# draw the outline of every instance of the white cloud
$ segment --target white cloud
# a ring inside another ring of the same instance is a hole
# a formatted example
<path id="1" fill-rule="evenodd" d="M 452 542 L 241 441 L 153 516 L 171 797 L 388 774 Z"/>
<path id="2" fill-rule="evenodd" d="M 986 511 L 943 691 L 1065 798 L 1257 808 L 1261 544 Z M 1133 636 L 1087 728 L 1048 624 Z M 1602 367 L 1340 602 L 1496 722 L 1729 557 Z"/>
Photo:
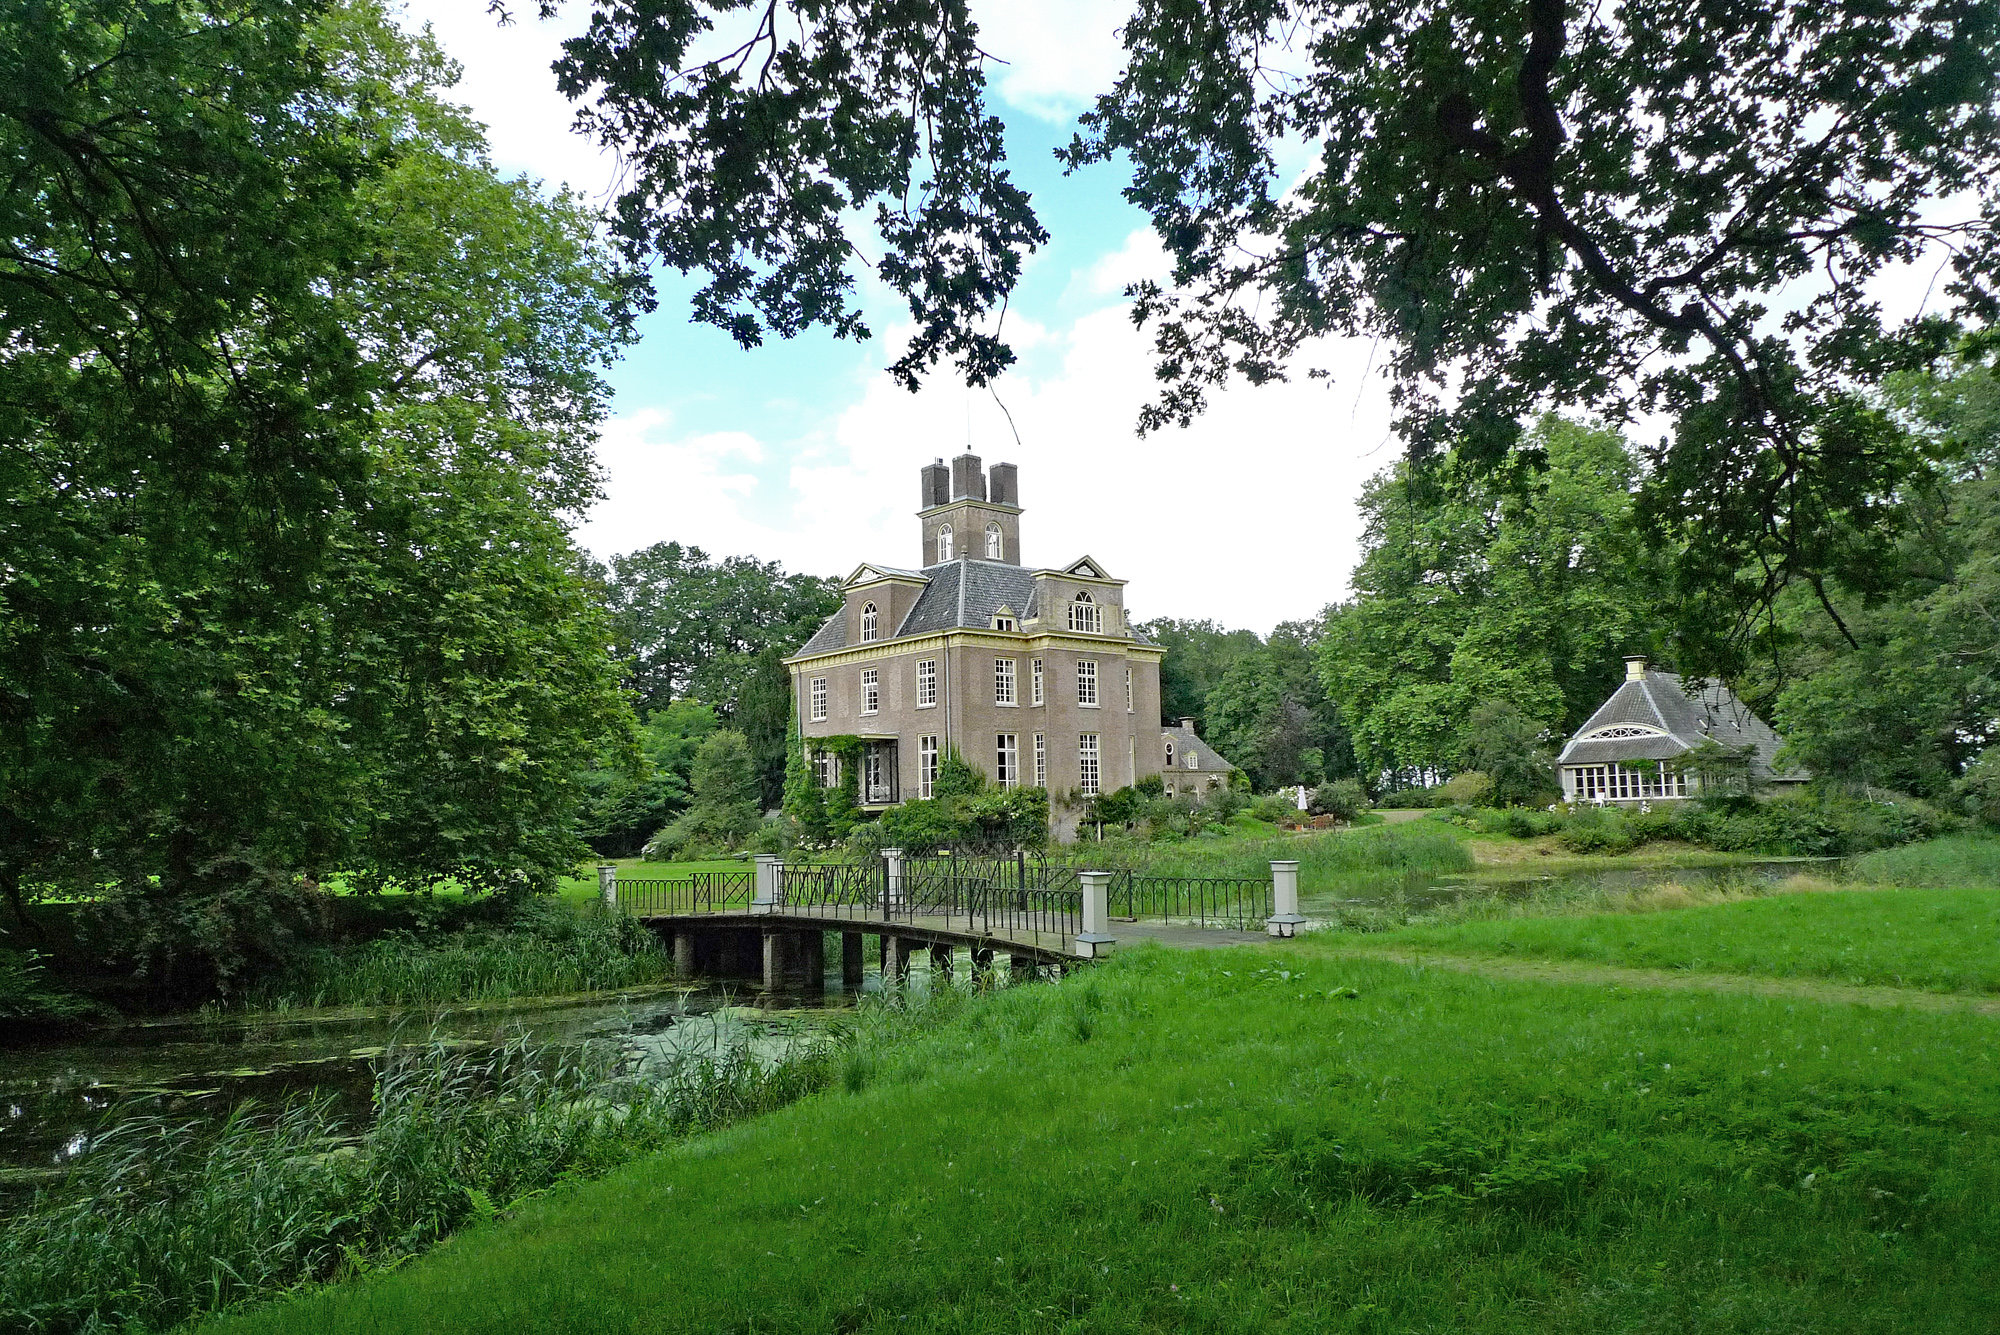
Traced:
<path id="1" fill-rule="evenodd" d="M 1364 376 L 1366 345 L 1337 345 L 1316 350 L 1336 368 L 1337 382 L 1232 388 L 1191 428 L 1135 437 L 1136 411 L 1154 386 L 1147 342 L 1115 305 L 1082 318 L 1063 335 L 1064 355 L 1045 377 L 1009 376 L 997 388 L 1014 426 L 991 395 L 938 381 L 912 396 L 878 375 L 857 386 L 858 400 L 831 417 L 823 435 L 772 450 L 793 460 L 787 475 L 753 481 L 732 461 L 748 457 L 747 445 L 731 436 L 678 441 L 658 414 L 618 423 L 603 452 L 612 494 L 580 536 L 602 556 L 670 538 L 699 543 L 714 553 L 751 553 L 796 569 L 842 574 L 860 562 L 918 563 L 917 470 L 933 457 L 957 454 L 967 441 L 987 461 L 1021 465 L 1024 560 L 1052 566 L 1088 552 L 1129 583 L 1128 604 L 1141 616 L 1207 617 L 1264 632 L 1280 620 L 1311 615 L 1341 594 L 1358 549 L 1359 521 L 1351 503 L 1363 479 L 1391 461 L 1386 394 L 1380 378 Z"/>
<path id="2" fill-rule="evenodd" d="M 1006 63 L 988 75 L 1002 98 L 1017 108 L 1051 121 L 1066 121 L 1088 107 L 1097 94 L 1108 92 L 1123 66 L 1123 49 L 1117 31 L 1133 11 L 1132 0 L 1002 0 L 973 6 L 982 49 Z"/>
<path id="3" fill-rule="evenodd" d="M 1104 255 L 1079 275 L 1083 288 L 1088 294 L 1099 297 L 1120 294 L 1128 284 L 1144 279 L 1165 280 L 1171 273 L 1171 261 L 1157 235 L 1151 228 L 1139 228 L 1130 233 L 1120 248 Z"/>
<path id="4" fill-rule="evenodd" d="M 477 0 L 407 0 L 401 22 L 412 31 L 428 23 L 445 51 L 463 66 L 462 80 L 447 96 L 468 106 L 487 127 L 494 161 L 505 172 L 524 172 L 550 183 L 565 183 L 594 200 L 606 199 L 617 172 L 617 156 L 571 131 L 575 106 L 557 90 L 551 66 L 562 40 L 581 31 L 589 18 L 587 6 L 570 5 L 553 21 L 538 20 L 532 0 L 511 5 L 516 21 L 504 28 Z"/>

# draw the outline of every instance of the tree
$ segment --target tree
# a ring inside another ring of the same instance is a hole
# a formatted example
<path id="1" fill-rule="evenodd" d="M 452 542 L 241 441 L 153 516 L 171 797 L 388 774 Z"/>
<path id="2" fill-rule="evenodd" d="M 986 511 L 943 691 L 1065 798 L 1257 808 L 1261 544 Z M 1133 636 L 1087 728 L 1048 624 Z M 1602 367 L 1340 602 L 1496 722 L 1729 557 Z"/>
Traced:
<path id="1" fill-rule="evenodd" d="M 1234 664 L 1257 650 L 1261 643 L 1256 633 L 1248 630 L 1228 631 L 1212 620 L 1189 621 L 1163 617 L 1143 624 L 1139 629 L 1167 651 L 1160 667 L 1162 721 L 1191 717 L 1204 726 L 1207 696 Z"/>
<path id="2" fill-rule="evenodd" d="M 281 939 L 284 888 L 344 870 L 362 884 L 457 882 L 475 890 L 547 887 L 575 862 L 575 774 L 629 722 L 565 525 L 596 491 L 587 446 L 606 394 L 600 374 L 625 332 L 611 310 L 622 284 L 582 208 L 494 174 L 475 125 L 434 95 L 454 72 L 433 45 L 404 37 L 373 5 L 90 1 L 16 7 L 0 19 L 0 149 L 15 166 L 0 187 L 0 280 L 7 334 L 0 357 L 0 475 L 16 519 L 0 536 L 0 816 L 7 887 L 111 884 L 139 959 L 221 976 Z"/>
<path id="3" fill-rule="evenodd" d="M 1355 774 L 1351 745 L 1339 713 L 1314 669 L 1311 650 L 1319 629 L 1304 622 L 1280 623 L 1263 647 L 1233 664 L 1207 696 L 1208 741 L 1250 776 L 1255 786 L 1264 790 L 1296 784 L 1312 785 Z"/>
<path id="4" fill-rule="evenodd" d="M 736 556 L 714 561 L 700 548 L 667 541 L 611 560 L 604 593 L 618 633 L 619 655 L 630 664 L 631 683 L 641 709 L 662 709 L 675 699 L 695 698 L 733 719 L 760 673 L 769 674 L 773 664 L 758 657 L 773 649 L 781 657 L 797 649 L 840 604 L 837 580 L 785 573 L 780 564 Z"/>
<path id="5" fill-rule="evenodd" d="M 1362 494 L 1363 555 L 1351 579 L 1354 598 L 1327 613 L 1315 657 L 1328 691 L 1353 729 L 1355 752 L 1365 775 L 1402 774 L 1401 782 L 1442 779 L 1460 766 L 1466 725 L 1474 709 L 1488 701 L 1508 701 L 1529 717 L 1566 729 L 1589 715 L 1616 684 L 1623 654 L 1651 646 L 1666 627 L 1663 571 L 1643 546 L 1634 516 L 1635 464 L 1616 433 L 1547 417 L 1529 437 L 1547 463 L 1505 475 L 1472 472 L 1457 485 L 1435 485 L 1403 463 L 1372 479 Z"/>
<path id="6" fill-rule="evenodd" d="M 615 763 L 592 768 L 583 777 L 585 804 L 580 822 L 582 834 L 600 856 L 627 857 L 638 854 L 649 836 L 686 808 L 692 791 L 694 760 L 701 743 L 720 726 L 712 709 L 695 702 L 683 701 L 649 715 L 638 727 L 638 746 L 645 767 L 641 773 Z"/>
<path id="7" fill-rule="evenodd" d="M 1467 770 L 1485 774 L 1490 785 L 1490 801 L 1499 806 L 1531 804 L 1560 792 L 1558 781 L 1546 744 L 1549 731 L 1506 700 L 1492 700 L 1477 706 L 1467 723 L 1461 755 Z"/>
<path id="8" fill-rule="evenodd" d="M 1681 639 L 1703 667 L 1735 671 L 1765 639 L 1777 595 L 1799 583 L 1840 627 L 1826 581 L 1867 587 L 1907 514 L 1883 498 L 1926 465 L 1856 391 L 1888 369 L 1918 367 L 1943 349 L 1951 320 L 1992 320 L 2000 196 L 1984 191 L 1981 217 L 1940 218 L 1929 206 L 2000 176 L 2000 26 L 1983 0 L 1639 3 L 1608 9 L 1547 0 L 1252 0 L 1227 6 L 1144 0 L 1124 25 L 1124 69 L 1062 156 L 1073 168 L 1109 159 L 1131 164 L 1127 199 L 1146 211 L 1175 264 L 1169 282 L 1137 286 L 1135 318 L 1155 327 L 1163 395 L 1142 424 L 1186 422 L 1227 379 L 1282 380 L 1319 335 L 1368 334 L 1384 344 L 1404 434 L 1418 463 L 1451 449 L 1475 471 L 1505 464 L 1537 411 L 1555 405 L 1622 421 L 1643 410 L 1672 420 L 1645 486 L 1645 514 L 1658 542 L 1676 553 Z M 745 9 L 717 0 L 597 0 L 587 35 L 567 43 L 557 74 L 585 124 L 635 165 L 617 214 L 628 251 L 708 274 L 696 313 L 749 343 L 816 325 L 863 334 L 852 302 L 862 205 L 874 201 L 880 276 L 908 299 L 919 333 L 893 371 L 906 383 L 947 354 L 978 384 L 1012 360 L 989 324 L 1043 230 L 1002 169 L 1002 130 L 982 105 L 984 57 L 964 1 L 800 0 Z M 1944 255 L 1948 312 L 1890 325 L 1867 286 L 1891 265 Z M 1279 174 L 1282 144 L 1309 145 L 1312 164 L 1297 180 Z M 697 60 L 690 43 L 715 28 L 725 55 Z"/>

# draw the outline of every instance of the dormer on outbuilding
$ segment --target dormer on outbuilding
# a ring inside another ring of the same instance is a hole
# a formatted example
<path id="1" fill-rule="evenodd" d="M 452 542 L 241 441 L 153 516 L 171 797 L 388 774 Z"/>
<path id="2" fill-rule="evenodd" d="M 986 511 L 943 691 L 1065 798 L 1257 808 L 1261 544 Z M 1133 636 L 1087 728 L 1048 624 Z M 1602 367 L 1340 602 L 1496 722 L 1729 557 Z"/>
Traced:
<path id="1" fill-rule="evenodd" d="M 981 457 L 968 452 L 954 458 L 948 468 L 941 458 L 921 470 L 923 555 L 920 565 L 927 567 L 966 557 L 1019 566 L 1020 562 L 1018 468 L 1011 463 L 998 463 L 983 472 Z"/>

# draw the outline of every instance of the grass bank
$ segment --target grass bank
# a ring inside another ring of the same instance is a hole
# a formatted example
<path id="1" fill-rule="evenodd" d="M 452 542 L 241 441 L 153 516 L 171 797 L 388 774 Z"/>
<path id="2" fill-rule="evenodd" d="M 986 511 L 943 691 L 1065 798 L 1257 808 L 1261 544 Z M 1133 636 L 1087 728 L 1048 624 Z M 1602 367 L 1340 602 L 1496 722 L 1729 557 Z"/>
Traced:
<path id="1" fill-rule="evenodd" d="M 53 1333 L 166 1329 L 197 1315 L 272 1297 L 306 1283 L 365 1275 L 392 1268 L 462 1228 L 491 1224 L 557 1185 L 580 1183 L 693 1134 L 786 1105 L 870 1064 L 877 1048 L 952 1013 L 953 995 L 926 1005 L 870 1008 L 858 1015 L 844 1045 L 803 1044 L 769 1062 L 753 1059 L 746 1048 L 701 1044 L 701 1021 L 691 1021 L 689 1046 L 632 1073 L 604 1049 L 513 1044 L 490 1057 L 440 1045 L 393 1049 L 379 1060 L 372 1125 L 353 1126 L 316 1101 L 275 1109 L 243 1108 L 219 1129 L 163 1117 L 117 1118 L 61 1186 L 41 1193 L 0 1230 L 0 1330 Z"/>
<path id="2" fill-rule="evenodd" d="M 847 1066 L 828 1093 L 524 1204 L 515 1220 L 470 1232 L 413 1265 L 215 1324 L 225 1332 L 1023 1331 L 1573 1332 L 1988 1331 L 2000 1301 L 2000 1081 L 1989 1019 L 1725 997 L 1507 983 L 1329 956 L 1309 939 L 1283 947 L 1178 954 L 1140 949 L 1056 988 L 1021 988 L 978 1001 L 942 1029 Z"/>
<path id="3" fill-rule="evenodd" d="M 2000 837 L 1990 833 L 1955 835 L 1866 854 L 1850 862 L 1847 875 L 1858 881 L 1899 886 L 1949 888 L 1979 887 L 2000 888 Z"/>
<path id="4" fill-rule="evenodd" d="M 1848 983 L 1973 993 L 2000 993 L 2000 889 L 1929 890 L 1837 889 L 1825 882 L 1803 882 L 1787 892 L 1691 907 L 1698 893 L 1663 887 L 1627 899 L 1631 911 L 1593 912 L 1578 916 L 1513 916 L 1394 930 L 1369 936 L 1369 945 L 1388 949 L 1578 961 L 1636 967 L 1819 978 Z"/>

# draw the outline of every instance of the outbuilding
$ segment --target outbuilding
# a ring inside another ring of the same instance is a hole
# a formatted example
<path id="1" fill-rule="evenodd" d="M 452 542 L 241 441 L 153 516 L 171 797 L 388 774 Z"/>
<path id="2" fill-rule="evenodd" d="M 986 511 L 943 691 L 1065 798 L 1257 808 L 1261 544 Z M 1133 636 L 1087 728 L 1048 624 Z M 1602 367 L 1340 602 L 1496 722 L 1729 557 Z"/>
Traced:
<path id="1" fill-rule="evenodd" d="M 1780 768 L 1776 759 L 1783 739 L 1722 683 L 1705 679 L 1688 683 L 1678 674 L 1650 670 L 1645 656 L 1627 656 L 1625 680 L 1567 742 L 1558 760 L 1564 798 L 1573 802 L 1628 804 L 1686 798 L 1698 794 L 1700 779 L 1677 762 L 1709 741 L 1747 755 L 1751 777 L 1763 787 L 1804 784 L 1810 776 L 1795 767 Z"/>

